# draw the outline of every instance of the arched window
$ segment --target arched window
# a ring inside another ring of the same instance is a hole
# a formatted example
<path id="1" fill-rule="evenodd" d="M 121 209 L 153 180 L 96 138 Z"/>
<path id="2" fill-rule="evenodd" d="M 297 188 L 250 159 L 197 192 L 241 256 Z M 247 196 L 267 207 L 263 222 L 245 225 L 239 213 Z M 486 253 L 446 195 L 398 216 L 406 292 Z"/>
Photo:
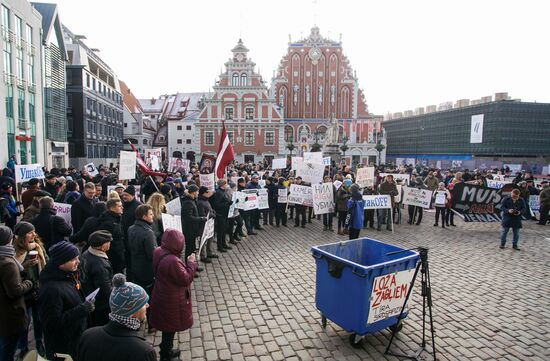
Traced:
<path id="1" fill-rule="evenodd" d="M 143 145 L 147 145 L 148 144 L 148 140 L 147 139 L 143 139 Z"/>
<path id="2" fill-rule="evenodd" d="M 238 73 L 234 73 L 232 77 L 232 85 L 234 86 L 238 86 L 239 84 L 239 75 Z"/>
<path id="3" fill-rule="evenodd" d="M 338 142 L 343 142 L 344 132 L 344 128 L 343 126 L 339 126 Z"/>
<path id="4" fill-rule="evenodd" d="M 342 90 L 341 97 L 341 108 L 342 116 L 345 117 L 349 117 L 349 89 L 346 87 L 345 86 Z"/>
<path id="5" fill-rule="evenodd" d="M 245 86 L 249 85 L 247 83 L 247 75 L 248 74 L 245 73 L 241 74 L 241 86 Z"/>
<path id="6" fill-rule="evenodd" d="M 285 142 L 293 142 L 294 140 L 294 130 L 292 126 L 288 125 L 284 127 L 284 136 Z"/>
<path id="7" fill-rule="evenodd" d="M 301 125 L 298 129 L 298 134 L 299 142 L 304 143 L 308 142 L 309 138 L 310 138 L 311 132 L 310 127 L 306 125 Z"/>
<path id="8" fill-rule="evenodd" d="M 317 127 L 316 131 L 318 135 L 318 140 L 320 141 L 324 141 L 326 135 L 327 129 L 327 127 L 323 125 L 321 125 Z"/>
<path id="9" fill-rule="evenodd" d="M 286 86 L 285 88 L 284 86 L 280 88 L 279 93 L 279 106 L 285 108 L 285 102 L 287 98 L 286 96 L 287 92 Z"/>

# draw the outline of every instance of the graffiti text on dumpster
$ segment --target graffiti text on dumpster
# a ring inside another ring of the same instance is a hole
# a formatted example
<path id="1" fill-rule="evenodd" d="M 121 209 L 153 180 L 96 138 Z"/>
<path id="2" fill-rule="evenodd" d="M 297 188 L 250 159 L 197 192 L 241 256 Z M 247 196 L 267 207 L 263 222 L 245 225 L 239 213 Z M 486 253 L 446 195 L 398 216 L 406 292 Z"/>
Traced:
<path id="1" fill-rule="evenodd" d="M 399 315 L 407 294 L 409 290 L 411 281 L 414 274 L 414 269 L 412 270 L 406 270 L 390 274 L 377 277 L 374 279 L 372 291 L 370 299 L 370 305 L 367 324 L 384 320 L 390 317 Z"/>

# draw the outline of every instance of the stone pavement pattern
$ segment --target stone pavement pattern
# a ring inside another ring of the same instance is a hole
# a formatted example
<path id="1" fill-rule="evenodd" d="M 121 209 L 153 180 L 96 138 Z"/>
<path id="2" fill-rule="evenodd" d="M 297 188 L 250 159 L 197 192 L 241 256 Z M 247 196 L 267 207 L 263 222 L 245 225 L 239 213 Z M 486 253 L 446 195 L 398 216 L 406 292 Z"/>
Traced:
<path id="1" fill-rule="evenodd" d="M 345 240 L 345 236 L 322 230 L 322 222 L 314 220 L 306 229 L 294 228 L 291 220 L 288 228 L 269 226 L 254 236 L 250 236 L 232 250 L 205 267 L 193 284 L 193 306 L 195 323 L 192 329 L 178 334 L 182 360 L 398 360 L 383 354 L 391 333 L 386 330 L 367 335 L 361 349 L 355 349 L 349 344 L 347 332 L 329 321 L 325 331 L 321 326 L 319 313 L 315 306 L 315 263 L 310 251 L 311 246 Z M 500 224 L 465 223 L 459 220 L 456 227 L 445 229 L 432 226 L 434 213 L 426 213 L 421 226 L 402 224 L 396 226 L 394 235 L 390 231 L 361 230 L 361 236 L 380 240 L 403 247 L 425 246 L 430 248 L 429 254 L 438 360 L 550 360 L 550 228 L 525 221 L 520 240 L 521 252 L 511 250 L 511 237 L 505 250 L 498 249 Z M 418 349 L 421 339 L 421 299 L 418 279 L 410 305 L 411 311 L 403 329 L 394 340 L 392 349 L 396 352 L 412 353 Z M 159 349 L 160 332 L 147 338 Z"/>

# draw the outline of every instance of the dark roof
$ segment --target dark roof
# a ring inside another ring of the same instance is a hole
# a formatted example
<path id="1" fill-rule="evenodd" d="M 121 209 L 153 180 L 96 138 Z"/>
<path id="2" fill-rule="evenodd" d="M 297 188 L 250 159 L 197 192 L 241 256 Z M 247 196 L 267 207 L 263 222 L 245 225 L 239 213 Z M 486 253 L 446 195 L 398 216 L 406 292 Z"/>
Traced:
<path id="1" fill-rule="evenodd" d="M 49 38 L 54 31 L 57 39 L 57 42 L 63 55 L 65 61 L 68 59 L 64 42 L 62 29 L 61 24 L 59 17 L 57 4 L 43 3 L 34 3 L 34 2 L 30 4 L 42 15 L 43 43 L 44 45 L 48 45 Z"/>

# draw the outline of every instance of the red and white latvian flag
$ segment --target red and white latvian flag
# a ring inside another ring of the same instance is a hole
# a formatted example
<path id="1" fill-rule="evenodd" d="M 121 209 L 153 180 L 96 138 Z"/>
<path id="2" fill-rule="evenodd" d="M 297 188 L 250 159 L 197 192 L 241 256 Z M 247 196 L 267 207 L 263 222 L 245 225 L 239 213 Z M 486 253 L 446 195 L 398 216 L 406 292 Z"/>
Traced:
<path id="1" fill-rule="evenodd" d="M 232 145 L 229 140 L 224 123 L 222 123 L 222 127 L 221 140 L 217 155 L 217 159 L 214 171 L 218 179 L 225 179 L 225 169 L 230 162 L 234 160 L 234 150 Z"/>
<path id="2" fill-rule="evenodd" d="M 136 158 L 137 164 L 141 172 L 149 176 L 155 176 L 166 177 L 167 175 L 166 173 L 158 172 L 156 172 L 150 169 L 142 159 L 139 154 L 138 152 L 131 142 L 129 140 L 129 143 L 131 147 L 136 154 Z"/>

